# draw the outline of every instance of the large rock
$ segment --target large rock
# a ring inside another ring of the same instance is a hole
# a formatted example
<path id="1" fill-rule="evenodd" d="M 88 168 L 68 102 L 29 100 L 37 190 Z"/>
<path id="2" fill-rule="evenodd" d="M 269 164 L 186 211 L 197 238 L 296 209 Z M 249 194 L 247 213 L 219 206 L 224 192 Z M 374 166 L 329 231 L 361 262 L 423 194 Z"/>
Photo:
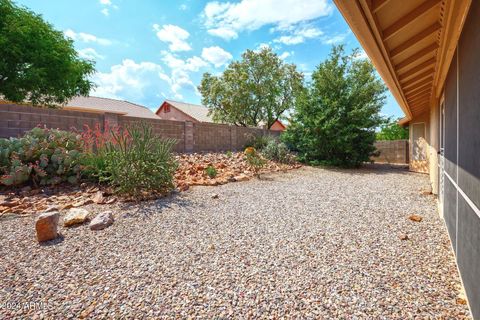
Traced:
<path id="1" fill-rule="evenodd" d="M 64 218 L 64 225 L 65 227 L 69 227 L 73 226 L 77 224 L 81 224 L 85 222 L 87 220 L 89 213 L 90 212 L 85 209 L 81 208 L 73 208 L 69 210 L 67 214 Z"/>
<path id="2" fill-rule="evenodd" d="M 58 237 L 58 223 L 60 215 L 59 212 L 44 212 L 37 217 L 35 224 L 37 238 L 38 242 L 42 242 L 52 240 Z"/>
<path id="3" fill-rule="evenodd" d="M 104 229 L 113 224 L 114 220 L 113 216 L 111 211 L 107 211 L 105 212 L 99 213 L 90 223 L 90 229 L 93 230 L 100 230 Z"/>

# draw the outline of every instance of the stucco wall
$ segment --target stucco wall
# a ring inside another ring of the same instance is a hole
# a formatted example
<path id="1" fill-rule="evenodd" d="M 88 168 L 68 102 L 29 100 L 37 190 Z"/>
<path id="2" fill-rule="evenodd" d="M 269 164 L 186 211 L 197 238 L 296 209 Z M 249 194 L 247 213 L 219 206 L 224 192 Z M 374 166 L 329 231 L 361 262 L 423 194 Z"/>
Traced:
<path id="1" fill-rule="evenodd" d="M 480 63 L 478 57 L 480 49 L 480 1 L 473 1 L 468 15 L 444 86 L 445 108 L 445 143 L 444 147 L 445 169 L 441 174 L 444 182 L 444 191 L 440 196 L 443 206 L 442 210 L 456 256 L 457 263 L 474 319 L 480 319 L 480 149 Z"/>
<path id="2" fill-rule="evenodd" d="M 160 118 L 165 120 L 180 121 L 189 121 L 194 123 L 198 121 L 192 117 L 191 117 L 177 109 L 171 106 L 170 105 L 170 110 L 169 112 L 165 112 L 164 107 L 163 105 L 162 108 L 156 113 Z"/>

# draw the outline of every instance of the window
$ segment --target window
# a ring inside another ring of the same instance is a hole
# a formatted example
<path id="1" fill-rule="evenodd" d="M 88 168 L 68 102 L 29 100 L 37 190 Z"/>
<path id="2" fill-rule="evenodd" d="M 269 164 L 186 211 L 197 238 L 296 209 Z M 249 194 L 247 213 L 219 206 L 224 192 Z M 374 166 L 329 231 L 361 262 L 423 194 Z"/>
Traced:
<path id="1" fill-rule="evenodd" d="M 166 104 L 164 108 L 164 113 L 166 113 L 170 112 L 170 105 Z"/>

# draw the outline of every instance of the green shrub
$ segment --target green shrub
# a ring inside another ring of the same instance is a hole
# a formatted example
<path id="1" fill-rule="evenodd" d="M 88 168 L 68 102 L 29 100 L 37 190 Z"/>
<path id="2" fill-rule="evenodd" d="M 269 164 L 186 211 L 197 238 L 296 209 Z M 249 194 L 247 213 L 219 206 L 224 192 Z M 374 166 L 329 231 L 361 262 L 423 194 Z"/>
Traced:
<path id="1" fill-rule="evenodd" d="M 385 101 L 385 93 L 387 89 L 376 72 L 374 67 L 368 59 L 358 59 L 358 51 L 354 50 L 351 54 L 346 54 L 343 46 L 334 46 L 328 58 L 323 62 L 319 64 L 312 74 L 312 80 L 303 94 L 297 98 L 294 111 L 291 115 L 290 124 L 282 136 L 284 142 L 298 152 L 299 160 L 309 163 L 324 163 L 336 166 L 347 167 L 358 167 L 363 163 L 369 161 L 375 149 L 375 129 L 382 123 L 380 113 Z"/>
<path id="2" fill-rule="evenodd" d="M 232 151 L 227 151 L 226 154 L 227 157 L 230 158 L 234 155 L 233 154 Z"/>
<path id="3" fill-rule="evenodd" d="M 213 166 L 209 165 L 205 170 L 206 174 L 211 178 L 215 178 L 217 175 L 217 171 Z"/>
<path id="4" fill-rule="evenodd" d="M 134 196 L 142 196 L 151 192 L 158 192 L 162 193 L 170 191 L 174 186 L 173 181 L 175 172 L 177 165 L 173 155 L 172 150 L 176 142 L 171 139 L 162 139 L 155 135 L 152 127 L 144 123 L 140 123 L 131 126 L 122 131 L 111 130 L 112 141 L 108 141 L 97 153 L 102 158 L 91 162 L 98 165 L 97 173 L 101 182 L 108 182 L 119 193 Z"/>
<path id="5" fill-rule="evenodd" d="M 247 162 L 252 170 L 257 177 L 258 175 L 260 170 L 266 165 L 266 161 L 257 153 L 259 152 L 253 151 L 255 152 L 250 152 L 246 153 L 246 158 Z"/>
<path id="6" fill-rule="evenodd" d="M 257 136 L 252 134 L 248 136 L 247 142 L 245 146 L 245 148 L 249 147 L 253 147 L 257 150 L 261 150 L 267 146 L 269 142 L 277 140 L 273 137 L 269 135 L 263 135 Z"/>
<path id="7" fill-rule="evenodd" d="M 27 132 L 20 138 L 0 139 L 0 184 L 10 186 L 32 183 L 35 185 L 53 185 L 65 181 L 72 183 L 76 183 L 80 177 L 81 165 L 80 165 L 83 155 L 82 141 L 81 136 L 75 133 L 53 129 L 39 128 L 37 127 Z"/>
<path id="8" fill-rule="evenodd" d="M 261 151 L 262 155 L 266 158 L 273 161 L 287 164 L 294 162 L 294 156 L 290 153 L 288 148 L 286 144 L 282 142 L 278 142 L 275 140 L 271 140 Z"/>
<path id="9" fill-rule="evenodd" d="M 395 119 L 390 117 L 383 120 L 383 122 L 380 126 L 380 131 L 376 133 L 376 140 L 392 140 L 409 139 L 409 133 L 408 128 L 403 127 L 398 124 L 399 119 Z"/>

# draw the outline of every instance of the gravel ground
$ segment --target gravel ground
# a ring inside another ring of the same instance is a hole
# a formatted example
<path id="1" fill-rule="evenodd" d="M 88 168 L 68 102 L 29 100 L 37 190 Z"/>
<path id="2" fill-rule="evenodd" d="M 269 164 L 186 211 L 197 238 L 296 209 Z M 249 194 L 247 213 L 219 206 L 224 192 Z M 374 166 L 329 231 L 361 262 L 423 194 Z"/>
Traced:
<path id="1" fill-rule="evenodd" d="M 438 215 L 434 198 L 420 193 L 428 184 L 427 176 L 396 169 L 327 170 L 316 168 L 303 168 L 282 174 L 271 175 L 262 179 L 213 187 L 196 187 L 184 193 L 139 206 L 115 207 L 116 221 L 113 226 L 102 231 L 93 232 L 85 225 L 70 229 L 61 228 L 64 239 L 42 246 L 36 243 L 33 230 L 34 217 L 0 219 L 0 318 L 28 317 L 65 319 L 82 317 L 103 318 L 273 318 L 284 317 L 307 318 L 469 318 L 467 306 L 456 303 L 460 284 L 446 231 Z M 413 213 L 423 216 L 422 222 L 409 221 L 408 216 Z M 407 234 L 410 240 L 399 240 L 401 234 Z M 218 199 L 212 199 L 212 193 L 219 194 Z"/>

